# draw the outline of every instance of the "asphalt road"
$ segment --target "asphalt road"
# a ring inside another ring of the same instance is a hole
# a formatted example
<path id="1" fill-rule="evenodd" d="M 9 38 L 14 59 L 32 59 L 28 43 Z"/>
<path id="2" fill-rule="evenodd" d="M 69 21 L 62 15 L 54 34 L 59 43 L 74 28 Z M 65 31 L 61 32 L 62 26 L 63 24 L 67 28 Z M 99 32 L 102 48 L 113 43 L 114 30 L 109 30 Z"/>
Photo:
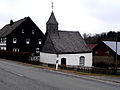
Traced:
<path id="1" fill-rule="evenodd" d="M 78 77 L 67 74 L 61 73 L 55 71 L 51 71 L 43 69 L 37 68 L 30 66 L 23 65 L 14 63 L 15 62 L 7 61 L 0 60 L 0 90 L 120 90 L 120 86 L 119 84 L 104 82 L 106 81 L 101 81 L 92 79 L 82 78 L 82 76 L 80 76 Z"/>

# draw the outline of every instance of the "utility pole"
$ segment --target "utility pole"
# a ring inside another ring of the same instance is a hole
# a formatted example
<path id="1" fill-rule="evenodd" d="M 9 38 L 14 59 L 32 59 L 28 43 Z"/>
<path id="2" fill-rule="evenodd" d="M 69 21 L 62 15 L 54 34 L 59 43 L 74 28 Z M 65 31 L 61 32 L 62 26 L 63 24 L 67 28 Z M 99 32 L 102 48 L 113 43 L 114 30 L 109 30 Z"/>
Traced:
<path id="1" fill-rule="evenodd" d="M 117 37 L 118 36 L 116 32 L 116 56 L 115 65 L 116 69 L 115 67 L 117 73 L 117 47 L 118 49 L 117 44 L 117 40 L 118 42 Z"/>

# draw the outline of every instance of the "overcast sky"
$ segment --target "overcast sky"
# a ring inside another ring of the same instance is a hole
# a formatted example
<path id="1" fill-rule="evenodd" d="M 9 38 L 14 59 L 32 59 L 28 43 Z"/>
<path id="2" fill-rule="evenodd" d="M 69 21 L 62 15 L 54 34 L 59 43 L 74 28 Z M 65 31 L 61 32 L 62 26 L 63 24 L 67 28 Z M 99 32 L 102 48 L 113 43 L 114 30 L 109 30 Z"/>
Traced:
<path id="1" fill-rule="evenodd" d="M 120 31 L 120 0 L 0 0 L 0 28 L 2 28 L 6 23 L 7 25 L 12 18 L 14 22 L 15 21 L 21 19 L 25 17 L 30 16 L 31 18 L 42 31 L 45 32 L 46 30 L 46 23 L 50 15 L 52 10 L 51 7 L 51 2 L 54 2 L 54 8 L 53 10 L 57 20 L 59 24 L 59 30 L 78 31 L 82 34 L 85 33 L 92 33 L 92 34 L 105 32 L 110 31 Z"/>

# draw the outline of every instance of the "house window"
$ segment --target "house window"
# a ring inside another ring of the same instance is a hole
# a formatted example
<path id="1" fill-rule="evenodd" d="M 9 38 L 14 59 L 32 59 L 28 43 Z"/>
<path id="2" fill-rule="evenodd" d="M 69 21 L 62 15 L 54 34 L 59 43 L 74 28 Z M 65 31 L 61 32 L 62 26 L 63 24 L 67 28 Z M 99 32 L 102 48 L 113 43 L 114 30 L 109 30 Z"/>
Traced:
<path id="1" fill-rule="evenodd" d="M 0 42 L 2 43 L 6 43 L 7 40 L 6 37 L 5 38 L 1 38 Z"/>
<path id="2" fill-rule="evenodd" d="M 13 48 L 13 52 L 19 52 L 19 48 Z"/>
<path id="3" fill-rule="evenodd" d="M 24 33 L 24 29 L 22 29 L 22 33 Z"/>
<path id="4" fill-rule="evenodd" d="M 6 47 L 1 47 L 0 49 L 2 50 L 6 50 Z"/>
<path id="5" fill-rule="evenodd" d="M 6 43 L 7 42 L 7 38 L 5 37 L 3 42 Z"/>
<path id="6" fill-rule="evenodd" d="M 95 51 L 95 54 L 98 54 L 98 51 Z"/>
<path id="7" fill-rule="evenodd" d="M 41 49 L 37 48 L 36 49 L 36 53 L 37 53 L 41 52 L 39 50 Z"/>
<path id="8" fill-rule="evenodd" d="M 41 44 L 42 40 L 40 39 L 38 39 L 38 43 Z"/>
<path id="9" fill-rule="evenodd" d="M 85 57 L 83 56 L 81 56 L 79 61 L 79 65 L 82 66 L 84 66 L 85 62 Z"/>
<path id="10" fill-rule="evenodd" d="M 26 44 L 30 44 L 30 39 L 26 39 Z"/>
<path id="11" fill-rule="evenodd" d="M 106 50 L 106 54 L 109 54 L 111 52 L 107 51 Z"/>
<path id="12" fill-rule="evenodd" d="M 32 30 L 32 34 L 34 34 L 34 30 Z"/>
<path id="13" fill-rule="evenodd" d="M 13 43 L 17 43 L 17 39 L 15 38 L 13 38 Z"/>

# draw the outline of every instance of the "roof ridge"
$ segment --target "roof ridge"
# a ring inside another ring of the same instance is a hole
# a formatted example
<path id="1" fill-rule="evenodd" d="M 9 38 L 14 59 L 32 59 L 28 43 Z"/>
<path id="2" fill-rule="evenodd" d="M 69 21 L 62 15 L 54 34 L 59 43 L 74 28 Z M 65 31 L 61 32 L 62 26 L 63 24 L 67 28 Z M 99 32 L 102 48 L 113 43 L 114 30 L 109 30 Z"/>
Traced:
<path id="1" fill-rule="evenodd" d="M 25 18 L 18 20 L 14 22 L 13 23 L 12 25 L 8 24 L 5 25 L 0 31 L 0 37 L 3 37 L 7 35 L 12 32 L 15 28 L 25 21 L 28 17 L 26 18 L 25 16 Z"/>
<path id="2" fill-rule="evenodd" d="M 25 17 L 19 20 L 13 21 L 13 23 L 15 23 L 26 19 L 28 17 Z"/>
<path id="3" fill-rule="evenodd" d="M 77 33 L 78 32 L 79 34 L 79 31 L 69 31 L 65 30 L 67 31 L 59 30 L 57 31 L 62 32 L 76 32 Z"/>

